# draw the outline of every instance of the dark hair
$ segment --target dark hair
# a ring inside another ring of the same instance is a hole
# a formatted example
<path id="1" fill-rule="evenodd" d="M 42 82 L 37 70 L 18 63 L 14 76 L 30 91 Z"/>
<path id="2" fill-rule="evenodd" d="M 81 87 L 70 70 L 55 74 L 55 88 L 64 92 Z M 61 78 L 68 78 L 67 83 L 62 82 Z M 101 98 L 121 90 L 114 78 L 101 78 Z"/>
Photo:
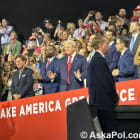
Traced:
<path id="1" fill-rule="evenodd" d="M 128 48 L 130 43 L 130 39 L 128 37 L 120 35 L 121 36 L 119 36 L 116 38 L 120 40 L 120 43 L 124 43 L 125 47 Z"/>
<path id="2" fill-rule="evenodd" d="M 116 34 L 114 30 L 108 29 L 110 30 L 105 31 L 107 32 L 111 32 L 112 34 L 112 36 L 116 36 Z"/>
<path id="3" fill-rule="evenodd" d="M 56 51 L 56 49 L 54 45 L 50 45 L 47 47 L 52 47 L 54 51 L 55 53 Z"/>
<path id="4" fill-rule="evenodd" d="M 21 60 L 26 62 L 26 59 L 24 55 L 18 54 L 20 55 L 16 55 L 15 60 L 18 58 L 22 59 Z"/>

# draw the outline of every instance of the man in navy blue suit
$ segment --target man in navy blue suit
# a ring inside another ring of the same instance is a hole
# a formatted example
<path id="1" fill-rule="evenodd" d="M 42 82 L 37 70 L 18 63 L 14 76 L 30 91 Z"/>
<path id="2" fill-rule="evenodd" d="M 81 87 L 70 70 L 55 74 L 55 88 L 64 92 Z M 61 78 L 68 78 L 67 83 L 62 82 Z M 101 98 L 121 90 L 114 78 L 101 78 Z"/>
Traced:
<path id="1" fill-rule="evenodd" d="M 120 52 L 117 52 L 115 45 L 116 44 L 115 39 L 115 32 L 113 30 L 109 30 L 107 31 L 106 32 L 106 36 L 109 40 L 109 45 L 110 47 L 108 53 L 106 55 L 106 60 L 108 64 L 110 70 L 112 73 L 112 70 L 118 67 L 118 63 L 120 56 Z"/>
<path id="2" fill-rule="evenodd" d="M 57 59 L 55 55 L 56 51 L 56 48 L 53 46 L 47 46 L 46 51 L 46 53 L 47 61 L 42 64 L 41 67 L 40 72 L 43 78 L 43 94 L 46 94 L 58 92 L 58 82 L 55 78 L 55 80 L 51 80 L 48 75 L 49 75 L 50 71 L 54 73 L 56 73 L 56 69 L 58 62 L 58 57 Z"/>
<path id="3" fill-rule="evenodd" d="M 92 45 L 96 51 L 95 54 L 91 60 L 87 71 L 87 79 L 89 91 L 89 105 L 91 106 L 95 104 L 97 105 L 97 115 L 99 119 L 102 129 L 105 132 L 110 132 L 116 129 L 117 128 L 117 124 L 115 118 L 115 110 L 114 110 L 117 104 L 119 99 L 115 88 L 115 83 L 112 76 L 111 72 L 108 67 L 105 57 L 105 54 L 108 52 L 109 48 L 109 41 L 105 36 L 101 36 L 101 35 L 95 37 L 92 42 Z"/>
<path id="4" fill-rule="evenodd" d="M 68 90 L 84 88 L 84 79 L 86 78 L 87 66 L 87 62 L 85 57 L 76 53 L 76 46 L 74 41 L 69 39 L 65 43 L 65 50 L 66 56 L 65 56 L 58 61 L 57 70 L 57 72 L 56 73 L 50 72 L 48 76 L 53 80 L 58 79 L 59 81 L 59 91 L 64 91 Z"/>
<path id="5" fill-rule="evenodd" d="M 34 82 L 32 74 L 33 74 L 33 71 L 29 68 L 25 66 L 26 62 L 26 58 L 22 55 L 17 55 L 15 59 L 16 61 L 16 65 L 18 69 L 13 75 L 12 80 L 11 92 L 13 97 L 13 99 L 17 99 L 26 97 L 30 97 L 35 95 L 33 89 L 33 84 Z"/>
<path id="6" fill-rule="evenodd" d="M 132 52 L 128 49 L 129 45 L 129 39 L 127 37 L 123 36 L 119 36 L 117 39 L 116 44 L 117 51 L 121 53 L 121 57 L 120 57 L 118 65 L 118 69 L 114 69 L 112 72 L 112 73 L 114 76 L 118 76 L 119 77 L 119 81 L 126 81 L 131 80 L 139 78 L 138 77 L 137 67 L 135 66 L 133 62 L 134 62 L 134 56 L 133 52 Z"/>

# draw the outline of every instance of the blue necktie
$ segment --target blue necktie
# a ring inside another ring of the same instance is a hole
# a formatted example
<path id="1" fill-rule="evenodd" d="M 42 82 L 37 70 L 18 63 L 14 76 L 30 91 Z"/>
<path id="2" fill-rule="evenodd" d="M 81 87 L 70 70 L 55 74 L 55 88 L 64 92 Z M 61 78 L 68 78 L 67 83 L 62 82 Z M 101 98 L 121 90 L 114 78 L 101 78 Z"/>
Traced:
<path id="1" fill-rule="evenodd" d="M 130 47 L 130 51 L 134 50 L 133 49 L 134 41 L 134 37 L 131 38 Z"/>

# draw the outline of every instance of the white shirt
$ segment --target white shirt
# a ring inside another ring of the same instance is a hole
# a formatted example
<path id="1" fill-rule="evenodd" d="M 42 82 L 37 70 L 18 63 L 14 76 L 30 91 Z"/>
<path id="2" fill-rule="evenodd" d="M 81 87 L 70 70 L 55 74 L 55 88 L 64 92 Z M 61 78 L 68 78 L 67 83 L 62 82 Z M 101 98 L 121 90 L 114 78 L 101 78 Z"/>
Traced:
<path id="1" fill-rule="evenodd" d="M 114 42 L 114 40 L 110 42 L 109 44 L 110 48 Z"/>
<path id="2" fill-rule="evenodd" d="M 126 49 L 122 52 L 121 51 L 121 56 L 123 56 L 126 51 L 128 48 Z"/>
<path id="3" fill-rule="evenodd" d="M 71 56 L 72 56 L 71 60 L 71 64 L 72 63 L 76 55 L 76 52 L 74 52 Z M 69 57 L 68 55 L 68 59 L 67 64 L 69 62 L 70 56 Z"/>
<path id="4" fill-rule="evenodd" d="M 51 62 L 50 63 L 52 62 L 55 57 L 55 56 L 52 57 L 47 60 Z M 47 61 L 47 63 L 48 63 L 48 62 Z"/>

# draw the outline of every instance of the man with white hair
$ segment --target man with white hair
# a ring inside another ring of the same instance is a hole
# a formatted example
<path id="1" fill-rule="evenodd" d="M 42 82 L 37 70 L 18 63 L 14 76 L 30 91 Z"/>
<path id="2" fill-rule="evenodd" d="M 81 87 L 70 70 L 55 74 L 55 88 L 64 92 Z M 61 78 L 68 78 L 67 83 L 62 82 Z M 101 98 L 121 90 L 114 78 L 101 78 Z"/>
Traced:
<path id="1" fill-rule="evenodd" d="M 49 72 L 49 78 L 53 80 L 58 79 L 59 81 L 59 91 L 64 91 L 68 90 L 84 88 L 84 81 L 83 81 L 86 77 L 87 66 L 87 62 L 85 57 L 76 53 L 76 46 L 74 41 L 69 39 L 65 43 L 65 48 L 66 56 L 65 56 L 58 61 L 58 66 L 56 72 L 56 73 Z"/>

